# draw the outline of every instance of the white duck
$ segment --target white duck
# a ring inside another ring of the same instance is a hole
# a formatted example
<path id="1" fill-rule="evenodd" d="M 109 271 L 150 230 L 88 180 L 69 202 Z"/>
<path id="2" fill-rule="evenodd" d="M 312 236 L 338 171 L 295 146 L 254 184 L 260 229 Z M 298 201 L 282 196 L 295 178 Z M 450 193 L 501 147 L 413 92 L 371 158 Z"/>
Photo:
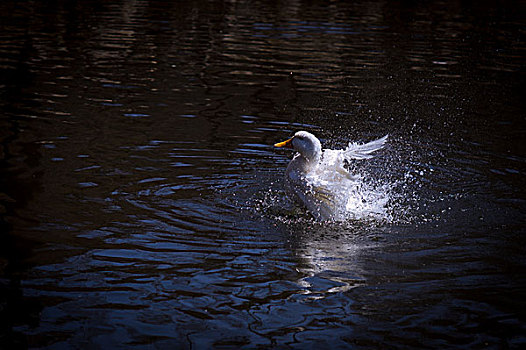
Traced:
<path id="1" fill-rule="evenodd" d="M 388 135 L 365 144 L 349 143 L 345 150 L 322 149 L 320 141 L 311 133 L 304 131 L 298 131 L 292 138 L 274 145 L 276 147 L 284 147 L 293 149 L 298 152 L 287 166 L 286 173 L 287 187 L 312 214 L 318 220 L 341 220 L 346 210 L 348 195 L 347 191 L 359 185 L 358 179 L 351 175 L 344 166 L 345 162 L 355 159 L 368 159 L 374 157 L 370 154 L 382 148 L 387 141 Z"/>

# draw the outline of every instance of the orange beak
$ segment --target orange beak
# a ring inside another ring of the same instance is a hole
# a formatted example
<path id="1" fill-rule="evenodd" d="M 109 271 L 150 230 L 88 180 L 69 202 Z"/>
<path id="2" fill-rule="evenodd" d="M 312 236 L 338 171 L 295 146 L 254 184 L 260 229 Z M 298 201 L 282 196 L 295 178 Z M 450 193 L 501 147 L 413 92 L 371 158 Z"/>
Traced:
<path id="1" fill-rule="evenodd" d="M 279 147 L 293 148 L 292 143 L 293 138 L 291 138 L 285 141 L 274 144 L 275 147 Z"/>

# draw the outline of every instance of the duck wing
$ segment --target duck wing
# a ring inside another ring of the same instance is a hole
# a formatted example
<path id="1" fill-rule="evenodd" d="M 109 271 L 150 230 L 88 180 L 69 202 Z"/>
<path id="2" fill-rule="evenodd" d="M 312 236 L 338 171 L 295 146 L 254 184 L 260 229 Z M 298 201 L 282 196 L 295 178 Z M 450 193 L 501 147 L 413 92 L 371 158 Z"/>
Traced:
<path id="1" fill-rule="evenodd" d="M 350 142 L 345 150 L 342 151 L 343 156 L 346 160 L 357 159 L 357 160 L 364 159 L 369 159 L 373 157 L 371 153 L 383 148 L 388 139 L 388 135 L 385 136 L 376 140 L 363 144 L 361 144 Z"/>
<path id="2" fill-rule="evenodd" d="M 325 149 L 323 151 L 322 158 L 317 168 L 315 169 L 314 174 L 317 178 L 323 180 L 328 181 L 333 183 L 338 182 L 345 178 L 353 180 L 356 178 L 348 172 L 344 165 L 346 159 L 345 150 L 337 150 Z"/>

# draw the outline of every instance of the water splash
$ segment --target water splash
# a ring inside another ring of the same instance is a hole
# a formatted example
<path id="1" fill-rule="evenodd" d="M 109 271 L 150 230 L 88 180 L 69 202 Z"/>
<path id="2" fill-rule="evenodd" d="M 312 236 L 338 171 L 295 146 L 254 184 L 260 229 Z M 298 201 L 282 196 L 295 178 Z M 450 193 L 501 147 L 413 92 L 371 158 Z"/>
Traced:
<path id="1" fill-rule="evenodd" d="M 345 204 L 341 216 L 345 219 L 354 219 L 352 220 L 368 219 L 391 222 L 392 218 L 388 209 L 388 204 L 391 198 L 390 194 L 391 186 L 388 184 L 371 184 L 364 181 L 361 176 L 356 182 L 355 186 L 343 193 Z"/>
<path id="2" fill-rule="evenodd" d="M 395 219 L 391 207 L 393 185 L 389 183 L 367 181 L 363 175 L 357 175 L 350 181 L 343 184 L 334 184 L 324 183 L 324 188 L 332 193 L 331 204 L 335 207 L 330 220 L 321 220 L 335 222 L 357 221 L 375 223 L 392 223 Z M 261 196 L 252 199 L 251 205 L 256 212 L 285 223 L 315 222 L 320 220 L 316 220 L 313 215 L 296 201 L 293 195 L 285 190 L 286 186 L 284 181 L 276 181 L 271 183 L 267 191 L 262 192 Z"/>

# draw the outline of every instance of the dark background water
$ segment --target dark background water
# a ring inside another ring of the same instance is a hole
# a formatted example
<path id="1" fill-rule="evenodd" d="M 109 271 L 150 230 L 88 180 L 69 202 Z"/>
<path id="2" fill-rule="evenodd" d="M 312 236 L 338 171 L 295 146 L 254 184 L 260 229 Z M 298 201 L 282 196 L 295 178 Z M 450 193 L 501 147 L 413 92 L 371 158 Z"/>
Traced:
<path id="1" fill-rule="evenodd" d="M 217 1 L 167 2 L 146 1 L 4 1 L 0 3 L 0 347 L 101 348 L 456 348 L 519 348 L 526 345 L 525 94 L 526 8 L 524 2 L 296 1 Z M 314 223 L 306 213 L 295 211 L 282 190 L 282 175 L 290 156 L 271 147 L 300 128 L 316 133 L 327 147 L 343 147 L 349 140 L 364 141 L 390 133 L 389 147 L 371 161 L 355 165 L 368 182 L 389 194 L 386 218 L 334 224 Z"/>

